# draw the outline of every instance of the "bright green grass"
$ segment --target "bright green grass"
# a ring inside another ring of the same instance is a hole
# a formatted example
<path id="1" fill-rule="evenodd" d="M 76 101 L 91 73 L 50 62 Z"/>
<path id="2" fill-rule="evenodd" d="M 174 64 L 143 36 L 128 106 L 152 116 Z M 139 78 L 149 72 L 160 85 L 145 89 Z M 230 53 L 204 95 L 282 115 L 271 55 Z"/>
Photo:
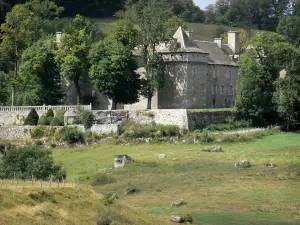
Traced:
<path id="1" fill-rule="evenodd" d="M 56 161 L 61 161 L 65 167 L 70 179 L 77 177 L 85 178 L 95 173 L 101 168 L 113 168 L 113 155 L 126 153 L 135 159 L 135 163 L 120 169 L 108 172 L 118 181 L 111 184 L 95 187 L 96 191 L 102 192 L 110 190 L 116 192 L 120 197 L 119 202 L 127 204 L 135 208 L 158 216 L 167 217 L 173 213 L 178 214 L 190 213 L 194 218 L 196 224 L 299 224 L 300 214 L 297 210 L 297 206 L 300 202 L 300 135 L 292 133 L 281 133 L 247 143 L 223 144 L 224 153 L 210 153 L 202 152 L 203 146 L 199 145 L 169 144 L 114 145 L 106 145 L 69 149 L 55 149 L 54 154 Z M 247 169 L 238 169 L 233 166 L 234 162 L 243 159 L 250 160 L 254 167 Z M 129 183 L 139 188 L 143 191 L 135 196 L 123 196 Z M 176 209 L 170 207 L 171 202 L 183 198 L 188 204 Z M 269 161 L 274 161 L 278 166 L 274 168 L 267 168 L 263 164 Z M 167 153 L 168 159 L 158 159 L 158 154 Z"/>

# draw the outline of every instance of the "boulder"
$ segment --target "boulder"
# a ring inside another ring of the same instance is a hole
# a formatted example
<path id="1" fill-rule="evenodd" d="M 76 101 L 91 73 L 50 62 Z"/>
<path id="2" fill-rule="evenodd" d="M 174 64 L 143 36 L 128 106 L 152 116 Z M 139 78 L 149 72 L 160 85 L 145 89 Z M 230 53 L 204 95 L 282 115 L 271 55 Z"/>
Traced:
<path id="1" fill-rule="evenodd" d="M 183 205 L 184 205 L 188 204 L 182 199 L 178 201 L 174 201 L 171 205 L 171 207 L 179 207 Z"/>
<path id="2" fill-rule="evenodd" d="M 159 157 L 160 159 L 167 158 L 167 154 L 160 154 Z"/>
<path id="3" fill-rule="evenodd" d="M 235 163 L 235 167 L 242 168 L 248 168 L 252 166 L 250 162 L 246 160 L 241 160 L 243 161 L 239 161 Z"/>
<path id="4" fill-rule="evenodd" d="M 123 167 L 127 164 L 129 164 L 133 162 L 133 159 L 129 156 L 126 154 L 122 154 L 124 155 L 115 155 L 114 158 L 114 167 L 117 168 Z"/>
<path id="5" fill-rule="evenodd" d="M 177 223 L 183 223 L 184 221 L 182 217 L 178 216 L 171 216 L 170 219 L 172 222 Z"/>
<path id="6" fill-rule="evenodd" d="M 276 164 L 274 162 L 269 162 L 264 165 L 270 168 L 272 168 L 276 167 Z"/>
<path id="7" fill-rule="evenodd" d="M 205 148 L 204 151 L 207 152 L 223 152 L 223 150 L 221 146 L 213 146 L 209 148 Z"/>

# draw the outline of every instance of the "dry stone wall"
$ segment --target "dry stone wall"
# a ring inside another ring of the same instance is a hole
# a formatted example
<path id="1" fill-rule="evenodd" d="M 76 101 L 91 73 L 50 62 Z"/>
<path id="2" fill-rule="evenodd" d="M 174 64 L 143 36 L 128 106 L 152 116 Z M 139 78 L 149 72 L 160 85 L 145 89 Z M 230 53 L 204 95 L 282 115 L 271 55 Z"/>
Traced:
<path id="1" fill-rule="evenodd" d="M 189 130 L 201 129 L 206 127 L 209 125 L 213 124 L 217 124 L 226 123 L 228 119 L 236 119 L 236 112 L 234 111 L 214 111 L 216 112 L 210 111 L 204 111 L 202 112 L 189 112 L 187 113 L 188 119 L 188 124 Z"/>
<path id="2" fill-rule="evenodd" d="M 15 140 L 30 139 L 31 137 L 31 129 L 35 126 L 0 126 L 0 140 Z"/>

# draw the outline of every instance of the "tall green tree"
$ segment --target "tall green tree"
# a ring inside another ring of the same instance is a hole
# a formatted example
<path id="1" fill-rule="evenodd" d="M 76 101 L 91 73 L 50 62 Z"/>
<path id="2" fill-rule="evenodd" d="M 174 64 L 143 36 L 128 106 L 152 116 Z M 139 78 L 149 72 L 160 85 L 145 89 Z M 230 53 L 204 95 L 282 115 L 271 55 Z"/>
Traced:
<path id="1" fill-rule="evenodd" d="M 276 86 L 275 81 L 279 78 L 279 73 L 285 66 L 286 59 L 292 49 L 291 47 L 282 36 L 270 33 L 259 33 L 254 36 L 250 43 L 251 49 L 240 58 L 239 78 L 237 88 L 237 110 L 243 118 L 252 120 L 254 125 L 263 125 L 274 124 L 278 120 L 277 111 L 277 103 L 273 101 L 273 97 L 276 90 Z"/>
<path id="2" fill-rule="evenodd" d="M 138 35 L 138 43 L 141 47 L 142 53 L 142 57 L 143 61 L 146 66 L 146 77 L 145 75 L 146 82 L 144 82 L 144 87 L 148 84 L 147 90 L 152 91 L 151 95 L 149 94 L 148 96 L 154 95 L 153 83 L 158 83 L 154 80 L 148 80 L 151 79 L 156 79 L 158 76 L 151 74 L 153 73 L 152 69 L 153 67 L 152 63 L 157 61 L 152 59 L 156 58 L 155 54 L 156 52 L 155 46 L 164 40 L 169 40 L 171 37 L 168 31 L 168 21 L 173 15 L 167 4 L 166 0 L 139 0 L 138 2 L 129 4 L 123 16 L 126 21 L 137 26 L 139 32 Z M 151 105 L 151 100 L 149 97 L 147 106 Z M 164 70 L 163 72 L 156 75 L 165 76 Z M 159 68 L 160 68 L 160 65 L 155 65 Z M 151 67 L 146 65 L 151 64 Z M 164 80 L 164 78 L 158 80 Z"/>
<path id="3" fill-rule="evenodd" d="M 125 46 L 117 40 L 108 38 L 104 40 L 99 42 L 92 48 L 90 53 L 89 58 L 91 65 L 89 76 L 93 84 L 100 92 L 104 94 L 109 98 L 113 100 L 113 104 L 112 109 L 116 109 L 117 103 L 130 104 L 134 103 L 138 101 L 138 95 L 140 87 L 140 82 L 139 75 L 135 72 L 137 68 L 137 64 L 132 54 L 129 46 Z"/>
<path id="4" fill-rule="evenodd" d="M 299 47 L 300 45 L 300 16 L 291 16 L 287 18 L 281 20 L 277 28 L 277 32 L 282 35 L 286 37 L 289 42 L 297 47 Z"/>
<path id="5" fill-rule="evenodd" d="M 39 40 L 24 51 L 22 55 L 22 61 L 20 69 L 20 78 L 22 86 L 22 103 L 26 105 L 58 105 L 63 96 L 61 81 L 61 76 L 58 68 L 55 62 L 55 56 L 54 52 L 55 46 L 55 42 L 54 37 L 51 36 L 47 38 L 43 38 Z"/>
<path id="6" fill-rule="evenodd" d="M 147 109 L 151 109 L 152 98 L 157 90 L 164 87 L 165 80 L 166 66 L 162 56 L 157 53 L 154 53 L 151 57 L 146 67 L 146 71 L 145 75 L 142 79 L 142 86 L 141 93 L 146 99 L 147 97 Z"/>
<path id="7" fill-rule="evenodd" d="M 6 105 L 9 99 L 9 79 L 8 74 L 4 73 L 6 72 L 0 71 L 0 105 Z"/>
<path id="8" fill-rule="evenodd" d="M 80 84 L 80 80 L 85 80 L 88 76 L 89 65 L 88 58 L 89 51 L 91 47 L 93 39 L 93 29 L 92 25 L 88 19 L 78 14 L 72 21 L 72 28 L 69 33 L 63 33 L 57 50 L 55 59 L 65 80 L 69 82 L 73 82 L 77 93 L 77 102 L 80 103 L 82 102 L 82 97 Z"/>

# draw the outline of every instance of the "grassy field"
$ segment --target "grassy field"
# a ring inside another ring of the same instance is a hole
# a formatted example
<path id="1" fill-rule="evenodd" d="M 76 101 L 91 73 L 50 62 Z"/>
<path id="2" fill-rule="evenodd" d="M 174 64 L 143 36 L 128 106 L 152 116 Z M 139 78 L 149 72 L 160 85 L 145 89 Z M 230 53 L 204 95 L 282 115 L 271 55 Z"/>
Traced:
<path id="1" fill-rule="evenodd" d="M 188 29 L 194 31 L 195 35 L 195 40 L 197 40 L 212 41 L 214 36 L 215 36 L 217 29 L 220 28 L 224 29 L 226 31 L 239 29 L 240 28 L 233 27 L 223 26 L 208 24 L 193 23 L 189 23 L 188 25 Z M 103 18 L 99 19 L 92 19 L 96 24 L 96 25 L 104 34 L 108 34 L 108 33 L 115 23 L 115 19 L 113 18 L 108 18 L 104 19 Z M 253 34 L 257 32 L 256 30 L 252 30 L 252 34 Z"/>
<path id="2" fill-rule="evenodd" d="M 17 188 L 12 186 L 4 188 L 0 188 L 0 225 L 84 225 L 93 225 L 97 223 L 97 221 L 106 221 L 110 218 L 114 218 L 116 225 L 137 225 L 146 224 L 150 225 L 155 224 L 164 225 L 169 223 L 164 220 L 157 218 L 142 212 L 139 212 L 127 206 L 117 204 L 111 207 L 104 206 L 101 202 L 101 196 L 93 191 L 89 188 L 83 185 L 76 187 L 58 187 L 53 186 L 50 188 L 45 186 L 37 188 L 41 182 L 37 182 L 33 187 L 28 187 L 22 188 L 21 186 Z M 104 225 L 109 223 L 100 223 Z"/>
<path id="3" fill-rule="evenodd" d="M 118 203 L 129 205 L 139 211 L 155 215 L 166 220 L 172 213 L 181 215 L 189 213 L 193 216 L 195 224 L 300 224 L 300 208 L 300 190 L 299 186 L 300 176 L 300 135 L 292 133 L 280 133 L 247 143 L 223 144 L 224 153 L 212 153 L 202 152 L 203 146 L 199 145 L 175 144 L 110 145 L 103 145 L 70 149 L 56 149 L 53 154 L 57 162 L 62 162 L 66 169 L 70 180 L 78 177 L 82 180 L 87 180 L 101 168 L 113 168 L 113 155 L 126 153 L 135 159 L 134 163 L 120 169 L 112 170 L 108 172 L 116 181 L 110 184 L 95 187 L 96 192 L 115 191 L 120 198 Z M 235 161 L 244 160 L 250 160 L 253 166 L 247 169 L 240 169 L 233 167 Z M 139 188 L 142 192 L 127 197 L 124 193 L 129 184 Z M 175 209 L 170 206 L 172 202 L 183 198 L 188 204 Z M 278 166 L 272 169 L 263 165 L 269 161 L 274 161 Z M 166 153 L 169 157 L 165 159 L 159 159 L 158 154 Z"/>

